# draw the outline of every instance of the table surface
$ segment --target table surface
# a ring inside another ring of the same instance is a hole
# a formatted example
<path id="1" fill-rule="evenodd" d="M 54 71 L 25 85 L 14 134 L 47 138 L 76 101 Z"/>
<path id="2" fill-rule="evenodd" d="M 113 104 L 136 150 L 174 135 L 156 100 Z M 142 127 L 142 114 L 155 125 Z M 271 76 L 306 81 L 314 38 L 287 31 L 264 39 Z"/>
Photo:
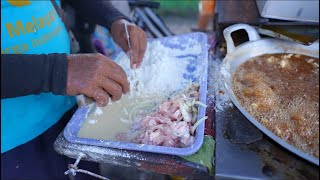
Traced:
<path id="1" fill-rule="evenodd" d="M 65 138 L 62 131 L 53 145 L 55 149 L 59 154 L 67 156 L 71 158 L 77 159 L 80 153 L 84 153 L 85 155 L 84 160 L 113 165 L 136 168 L 140 170 L 171 175 L 174 176 L 179 176 L 192 179 L 213 179 L 209 174 L 208 168 L 200 164 L 194 163 L 186 160 L 178 156 L 136 151 L 129 150 L 125 150 L 103 147 L 92 146 L 88 145 L 76 144 L 68 142 Z M 209 135 L 213 137 L 214 133 L 213 123 L 214 121 L 214 105 L 211 101 L 211 103 L 207 103 L 206 115 L 208 118 L 205 122 L 206 126 L 205 131 L 205 135 Z M 209 92 L 206 96 L 210 96 Z M 79 167 L 81 169 L 81 163 Z"/>
<path id="2" fill-rule="evenodd" d="M 208 179 L 209 177 L 207 168 L 201 165 L 187 161 L 177 156 L 167 155 L 152 153 L 134 151 L 115 149 L 103 147 L 94 147 L 86 145 L 79 145 L 68 142 L 61 133 L 57 139 L 55 143 L 55 150 L 59 153 L 68 157 L 76 159 L 79 155 L 80 151 L 85 154 L 84 160 L 96 162 L 101 163 L 106 163 L 112 165 L 136 168 L 140 170 L 150 171 L 158 173 L 166 174 L 185 177 L 191 178 L 195 178 Z M 81 163 L 78 167 L 81 168 Z"/>

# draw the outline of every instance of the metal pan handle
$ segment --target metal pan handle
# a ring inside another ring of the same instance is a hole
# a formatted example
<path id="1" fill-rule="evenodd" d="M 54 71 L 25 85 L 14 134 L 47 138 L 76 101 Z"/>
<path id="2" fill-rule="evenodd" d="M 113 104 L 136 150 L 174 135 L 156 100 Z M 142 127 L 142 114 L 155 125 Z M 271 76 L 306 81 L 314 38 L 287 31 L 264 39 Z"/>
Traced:
<path id="1" fill-rule="evenodd" d="M 257 31 L 252 27 L 246 24 L 237 24 L 230 26 L 224 29 L 223 33 L 226 41 L 227 47 L 227 53 L 232 53 L 235 49 L 236 48 L 234 44 L 234 42 L 231 36 L 231 32 L 232 33 L 238 30 L 243 29 L 247 32 L 249 39 L 249 41 L 255 41 L 261 39 L 261 38 Z"/>

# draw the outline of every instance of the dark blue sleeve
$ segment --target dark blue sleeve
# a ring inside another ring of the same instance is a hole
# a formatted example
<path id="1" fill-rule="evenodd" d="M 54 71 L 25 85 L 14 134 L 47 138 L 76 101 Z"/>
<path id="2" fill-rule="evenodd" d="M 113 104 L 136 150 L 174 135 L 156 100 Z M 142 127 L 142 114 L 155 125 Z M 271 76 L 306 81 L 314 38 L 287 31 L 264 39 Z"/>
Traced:
<path id="1" fill-rule="evenodd" d="M 1 99 L 42 93 L 45 92 L 51 92 L 54 94 L 65 95 L 66 91 L 67 79 L 67 54 L 51 54 L 47 55 L 43 54 L 39 55 L 13 54 L 1 54 Z"/>
<path id="2" fill-rule="evenodd" d="M 99 24 L 100 25 L 104 26 L 110 30 L 111 28 L 112 23 L 120 19 L 125 19 L 129 21 L 131 20 L 115 8 L 113 6 L 108 0 L 64 0 L 73 7 L 79 16 L 91 23 Z"/>

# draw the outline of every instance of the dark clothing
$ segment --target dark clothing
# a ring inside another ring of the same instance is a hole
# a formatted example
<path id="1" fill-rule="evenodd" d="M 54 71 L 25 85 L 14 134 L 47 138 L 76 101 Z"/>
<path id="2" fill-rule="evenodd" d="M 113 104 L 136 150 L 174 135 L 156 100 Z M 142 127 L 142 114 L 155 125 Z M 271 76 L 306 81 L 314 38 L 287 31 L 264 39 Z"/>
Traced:
<path id="1" fill-rule="evenodd" d="M 69 180 L 68 176 L 64 175 L 64 172 L 69 169 L 67 168 L 68 164 L 73 164 L 76 160 L 57 154 L 55 151 L 53 145 L 56 138 L 66 125 L 75 111 L 77 107 L 75 107 L 65 113 L 65 114 L 58 123 L 53 126 L 46 131 L 41 135 L 25 144 L 19 146 L 7 152 L 1 154 L 1 180 Z M 99 165 L 96 163 L 85 161 L 80 161 L 78 167 L 82 169 L 88 170 L 95 173 L 100 174 L 99 169 Z M 77 173 L 74 180 L 97 180 L 93 177 L 82 173 Z"/>
<path id="2" fill-rule="evenodd" d="M 45 92 L 51 92 L 55 94 L 64 95 L 66 91 L 67 77 L 67 55 L 65 54 L 34 55 L 14 54 L 10 54 L 6 55 L 1 55 L 1 98 L 8 98 L 33 94 L 39 94 Z"/>
<path id="3" fill-rule="evenodd" d="M 43 92 L 51 92 L 58 95 L 66 95 L 67 67 L 67 59 L 65 54 L 34 55 L 22 54 L 1 54 L 1 99 L 36 94 Z M 74 8 L 77 14 L 77 15 L 91 23 L 102 25 L 110 29 L 113 22 L 119 19 L 125 19 L 129 20 L 128 18 L 112 6 L 110 2 L 103 0 L 64 0 Z"/>
<path id="4" fill-rule="evenodd" d="M 66 91 L 67 73 L 67 54 L 32 55 L 26 54 L 1 54 L 1 99 L 42 93 L 43 92 L 50 92 L 61 95 L 65 95 Z M 57 123 L 42 134 L 34 139 L 11 150 L 1 154 L 1 180 L 68 180 L 68 177 L 64 175 L 68 164 L 73 164 L 75 160 L 56 153 L 53 146 L 55 140 L 62 131 L 70 119 L 76 108 L 76 107 L 66 113 Z M 110 29 L 113 22 L 119 19 L 129 19 L 118 11 L 106 0 L 64 0 L 74 7 L 78 15 L 92 23 L 100 24 Z M 99 165 L 93 162 L 81 161 L 78 167 L 99 174 Z M 77 173 L 74 180 L 97 180 L 94 177 L 81 173 Z"/>
<path id="5" fill-rule="evenodd" d="M 110 31 L 112 23 L 119 19 L 125 19 L 129 21 L 129 18 L 124 15 L 119 11 L 115 8 L 112 5 L 109 1 L 105 0 L 89 0 L 91 1 L 85 0 L 64 0 L 74 8 L 76 13 L 81 17 L 88 22 L 100 25 L 105 27 L 109 29 Z"/>

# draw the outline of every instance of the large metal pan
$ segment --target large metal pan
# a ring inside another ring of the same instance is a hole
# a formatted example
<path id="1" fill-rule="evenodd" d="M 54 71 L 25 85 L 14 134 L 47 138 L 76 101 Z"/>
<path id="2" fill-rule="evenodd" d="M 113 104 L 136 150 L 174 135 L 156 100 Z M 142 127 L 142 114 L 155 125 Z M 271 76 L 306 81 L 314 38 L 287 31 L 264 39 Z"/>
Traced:
<path id="1" fill-rule="evenodd" d="M 242 107 L 233 92 L 232 87 L 232 78 L 238 66 L 253 57 L 258 56 L 263 54 L 286 53 L 291 53 L 307 55 L 312 57 L 319 58 L 319 41 L 307 46 L 293 42 L 270 38 L 261 38 L 257 32 L 254 28 L 246 24 L 237 24 L 229 27 L 224 30 L 224 35 L 227 45 L 227 54 L 223 61 L 223 65 L 221 70 L 225 81 L 226 90 L 230 98 L 238 109 L 246 116 L 246 118 L 264 133 L 276 142 L 285 148 L 297 155 L 319 166 L 319 159 L 309 155 L 296 148 L 274 134 L 261 124 Z M 235 46 L 232 38 L 231 33 L 241 29 L 244 29 L 248 33 L 249 41 L 242 44 L 236 47 Z"/>

